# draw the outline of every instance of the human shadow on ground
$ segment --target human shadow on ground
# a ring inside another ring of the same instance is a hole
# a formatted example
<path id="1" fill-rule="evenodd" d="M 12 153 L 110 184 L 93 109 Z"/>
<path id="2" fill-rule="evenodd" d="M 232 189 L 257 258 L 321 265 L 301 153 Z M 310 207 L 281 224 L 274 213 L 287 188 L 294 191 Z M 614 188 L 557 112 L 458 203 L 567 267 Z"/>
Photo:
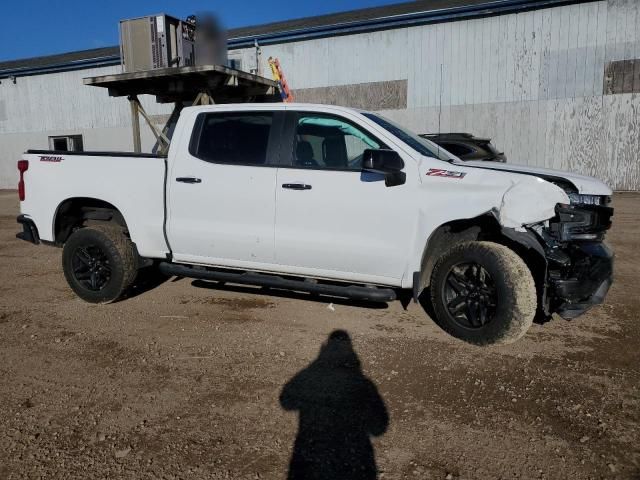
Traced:
<path id="1" fill-rule="evenodd" d="M 377 478 L 377 467 L 371 438 L 385 434 L 390 419 L 385 404 L 373 382 L 363 374 L 359 358 L 354 350 L 349 334 L 342 330 L 335 330 L 321 347 L 318 357 L 308 366 L 298 373 L 284 386 L 280 396 L 280 404 L 286 410 L 299 412 L 299 428 L 295 441 L 288 474 L 288 480 L 368 480 Z"/>

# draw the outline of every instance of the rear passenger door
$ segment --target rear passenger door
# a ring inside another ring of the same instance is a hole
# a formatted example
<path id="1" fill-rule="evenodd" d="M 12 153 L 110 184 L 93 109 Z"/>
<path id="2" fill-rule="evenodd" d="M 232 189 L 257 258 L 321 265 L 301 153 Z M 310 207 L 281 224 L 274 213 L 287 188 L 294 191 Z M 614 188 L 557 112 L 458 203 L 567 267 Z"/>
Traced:
<path id="1" fill-rule="evenodd" d="M 284 112 L 275 110 L 237 111 L 214 110 L 197 114 L 188 150 L 184 146 L 174 161 L 168 176 L 168 237 L 175 261 L 179 262 L 247 268 L 274 263 L 274 229 L 276 170 L 272 160 L 277 149 Z"/>

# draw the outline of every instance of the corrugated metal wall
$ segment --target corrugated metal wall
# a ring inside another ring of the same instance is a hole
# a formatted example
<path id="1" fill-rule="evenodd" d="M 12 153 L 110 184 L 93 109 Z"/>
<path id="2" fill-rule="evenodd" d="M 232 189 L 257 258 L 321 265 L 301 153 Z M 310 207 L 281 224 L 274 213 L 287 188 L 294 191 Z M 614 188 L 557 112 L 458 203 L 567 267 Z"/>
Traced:
<path id="1" fill-rule="evenodd" d="M 510 162 L 571 170 L 601 178 L 617 189 L 640 190 L 640 93 L 603 94 L 604 76 L 611 61 L 640 59 L 640 0 L 609 0 L 486 18 L 262 47 L 262 75 L 270 76 L 266 60 L 271 55 L 279 58 L 292 88 L 300 91 L 300 98 L 342 103 L 372 102 L 371 95 L 385 95 L 384 82 L 390 82 L 399 98 L 381 98 L 379 105 L 396 106 L 385 114 L 419 132 L 464 131 L 494 138 L 495 144 L 506 152 Z M 15 86 L 5 79 L 0 86 L 0 141 L 2 145 L 0 168 L 0 187 L 7 187 L 15 182 L 15 160 L 26 147 L 46 147 L 46 137 L 55 133 L 85 133 L 85 148 L 131 149 L 127 101 L 108 98 L 105 90 L 82 86 L 81 77 L 116 72 L 117 66 L 102 69 L 20 78 Z M 256 64 L 254 49 L 230 52 L 248 70 Z M 167 107 L 149 105 L 150 114 L 168 113 Z M 355 98 L 358 92 L 369 92 L 366 99 Z M 355 85 L 373 83 L 371 90 Z M 149 133 L 145 142 L 149 149 L 152 141 Z M 633 65 L 640 73 L 640 60 Z"/>
<path id="2" fill-rule="evenodd" d="M 510 162 L 569 170 L 599 177 L 617 189 L 640 190 L 640 93 L 603 95 L 605 67 L 614 60 L 640 59 L 640 0 L 608 0 L 488 18 L 263 47 L 263 65 L 271 54 L 279 58 L 292 89 L 303 89 L 302 96 L 308 98 L 307 89 L 315 89 L 316 99 L 335 102 L 335 89 L 328 88 L 324 99 L 316 96 L 321 87 L 408 79 L 406 106 L 385 113 L 418 132 L 463 131 L 493 138 L 498 147 L 505 151 Z M 255 52 L 249 48 L 243 52 L 243 65 L 255 65 Z M 636 74 L 640 71 L 640 60 L 635 62 Z M 347 95 L 342 103 L 354 102 Z"/>
<path id="3" fill-rule="evenodd" d="M 120 66 L 115 66 L 17 78 L 15 85 L 11 79 L 3 79 L 0 85 L 0 188 L 17 188 L 17 170 L 16 163 L 26 149 L 49 149 L 48 136 L 82 134 L 85 150 L 133 150 L 129 104 L 126 99 L 109 97 L 106 89 L 84 86 L 82 78 L 121 72 Z M 171 106 L 156 104 L 154 97 L 140 96 L 141 101 L 148 114 L 164 116 L 171 111 Z M 144 147 L 149 152 L 155 142 L 154 137 L 141 119 L 141 129 Z"/>

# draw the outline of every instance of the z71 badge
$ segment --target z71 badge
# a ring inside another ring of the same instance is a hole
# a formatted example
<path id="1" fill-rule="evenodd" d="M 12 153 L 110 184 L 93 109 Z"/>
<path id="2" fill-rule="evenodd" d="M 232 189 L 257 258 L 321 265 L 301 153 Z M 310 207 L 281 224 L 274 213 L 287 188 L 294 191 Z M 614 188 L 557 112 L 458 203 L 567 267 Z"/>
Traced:
<path id="1" fill-rule="evenodd" d="M 452 171 L 441 169 L 435 169 L 433 168 L 428 170 L 427 176 L 442 177 L 461 179 L 467 176 L 465 172 Z"/>

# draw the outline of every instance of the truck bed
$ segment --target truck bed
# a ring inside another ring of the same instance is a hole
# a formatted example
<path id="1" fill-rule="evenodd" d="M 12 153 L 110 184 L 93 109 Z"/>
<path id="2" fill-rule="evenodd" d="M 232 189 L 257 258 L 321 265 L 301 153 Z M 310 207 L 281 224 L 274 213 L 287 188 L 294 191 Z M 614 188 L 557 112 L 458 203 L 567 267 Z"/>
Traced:
<path id="1" fill-rule="evenodd" d="M 69 152 L 46 150 L 28 150 L 22 158 L 30 163 L 24 174 L 25 198 L 21 206 L 21 212 L 35 222 L 41 240 L 53 242 L 56 214 L 63 203 L 75 198 L 95 198 L 109 203 L 119 210 L 126 219 L 131 238 L 139 247 L 139 253 L 143 256 L 153 258 L 164 257 L 169 250 L 164 236 L 165 204 L 166 156 L 142 153 L 124 152 Z"/>
<path id="2" fill-rule="evenodd" d="M 69 156 L 73 155 L 82 156 L 97 156 L 120 157 L 159 158 L 165 158 L 168 156 L 150 153 L 141 153 L 118 151 L 68 151 L 44 150 L 30 149 L 25 152 L 26 154 L 51 155 L 60 155 Z"/>

